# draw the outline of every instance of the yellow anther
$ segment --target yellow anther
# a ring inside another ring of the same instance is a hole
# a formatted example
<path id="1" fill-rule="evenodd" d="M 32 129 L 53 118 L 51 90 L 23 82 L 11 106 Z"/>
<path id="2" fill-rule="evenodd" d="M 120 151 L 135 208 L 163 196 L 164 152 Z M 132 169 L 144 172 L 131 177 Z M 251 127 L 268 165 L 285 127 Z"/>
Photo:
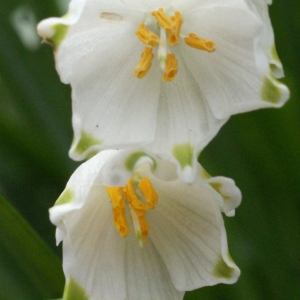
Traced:
<path id="1" fill-rule="evenodd" d="M 200 50 L 204 50 L 208 52 L 212 52 L 215 51 L 215 44 L 213 41 L 204 39 L 204 38 L 199 37 L 195 34 L 190 32 L 189 37 L 185 37 L 184 39 L 187 45 L 188 45 L 193 48 L 199 49 Z"/>
<path id="2" fill-rule="evenodd" d="M 106 187 L 107 192 L 112 202 L 113 206 L 112 208 L 113 212 L 114 224 L 117 229 L 120 233 L 122 237 L 126 237 L 130 230 L 126 219 L 125 212 L 125 203 L 122 196 L 122 191 L 120 187 Z"/>
<path id="3" fill-rule="evenodd" d="M 159 38 L 156 34 L 152 33 L 149 29 L 146 28 L 144 23 L 141 23 L 137 31 L 136 30 L 136 34 L 140 40 L 142 42 L 147 45 L 152 47 L 156 47 L 159 42 Z"/>
<path id="4" fill-rule="evenodd" d="M 140 180 L 138 185 L 136 181 L 131 178 L 128 182 L 126 186 L 122 188 L 118 187 L 106 187 L 107 192 L 110 198 L 113 205 L 112 209 L 113 211 L 114 224 L 117 229 L 120 233 L 122 237 L 126 237 L 130 230 L 126 219 L 125 210 L 125 201 L 127 201 L 129 205 L 131 217 L 137 239 L 141 248 L 144 240 L 145 242 L 149 232 L 149 226 L 145 218 L 146 213 L 149 208 L 154 209 L 155 203 L 156 205 L 158 201 L 158 197 L 149 179 L 145 177 Z M 146 199 L 147 204 L 143 203 L 136 194 L 141 195 L 141 191 Z"/>
<path id="5" fill-rule="evenodd" d="M 168 82 L 173 81 L 177 74 L 178 70 L 178 62 L 174 54 L 170 53 L 168 54 L 167 55 L 166 66 L 164 75 L 162 77 L 163 82 Z"/>
<path id="6" fill-rule="evenodd" d="M 154 57 L 154 55 L 152 52 L 152 48 L 147 46 L 141 56 L 141 59 L 139 63 L 135 68 L 133 73 L 135 74 L 133 75 L 140 79 L 144 78 L 147 73 L 150 69 L 152 64 L 152 61 Z"/>
<path id="7" fill-rule="evenodd" d="M 126 197 L 129 204 L 131 208 L 136 214 L 138 217 L 139 224 L 141 229 L 142 239 L 145 240 L 148 234 L 149 229 L 149 225 L 145 219 L 145 215 L 148 208 L 147 207 L 136 195 L 133 186 L 133 181 L 131 178 L 123 189 L 124 195 Z"/>
<path id="8" fill-rule="evenodd" d="M 159 8 L 158 11 L 154 11 L 151 13 L 157 20 L 157 21 L 161 27 L 165 29 L 168 33 L 168 30 L 173 30 L 174 24 L 174 22 L 164 13 L 163 8 Z"/>
<path id="9" fill-rule="evenodd" d="M 147 206 L 141 201 L 139 199 L 136 195 L 133 186 L 133 179 L 131 178 L 123 189 L 124 195 L 128 202 L 135 211 L 138 216 L 143 215 L 145 214 L 147 210 Z"/>
<path id="10" fill-rule="evenodd" d="M 180 32 L 183 21 L 183 20 L 181 17 L 181 16 L 180 12 L 176 11 L 174 16 L 171 17 L 171 21 L 172 20 L 174 25 L 174 29 L 171 34 L 170 32 L 169 35 L 169 40 L 168 40 L 170 45 L 172 46 L 180 43 Z"/>
<path id="11" fill-rule="evenodd" d="M 156 203 L 157 205 L 158 201 L 158 196 L 152 185 L 150 180 L 146 177 L 143 177 L 138 185 L 138 186 L 143 193 L 145 197 L 147 202 L 148 208 L 154 209 Z"/>
<path id="12" fill-rule="evenodd" d="M 176 11 L 174 16 L 170 18 L 164 13 L 163 8 L 159 8 L 159 10 L 157 11 L 153 11 L 152 14 L 154 16 L 161 27 L 166 30 L 166 31 L 169 35 L 169 39 L 168 40 L 170 45 L 173 46 L 179 43 L 180 39 L 179 40 L 180 34 L 181 26 L 183 22 L 180 12 Z"/>

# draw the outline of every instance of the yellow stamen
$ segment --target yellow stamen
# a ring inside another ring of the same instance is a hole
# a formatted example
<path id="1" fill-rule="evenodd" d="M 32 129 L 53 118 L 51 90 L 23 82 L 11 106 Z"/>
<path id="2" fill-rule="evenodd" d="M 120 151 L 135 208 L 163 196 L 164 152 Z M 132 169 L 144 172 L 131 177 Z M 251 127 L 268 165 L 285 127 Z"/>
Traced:
<path id="1" fill-rule="evenodd" d="M 117 229 L 120 233 L 122 237 L 126 237 L 130 230 L 126 219 L 125 210 L 125 201 L 126 199 L 129 205 L 131 218 L 134 228 L 137 239 L 141 248 L 143 247 L 143 241 L 146 241 L 149 231 L 149 227 L 148 223 L 145 218 L 146 213 L 148 209 L 154 209 L 154 205 L 158 203 L 158 198 L 157 194 L 148 178 L 144 177 L 140 180 L 140 177 L 136 179 L 130 179 L 125 187 L 122 188 L 118 187 L 106 187 L 107 192 L 112 202 L 113 206 L 113 214 L 114 224 Z M 142 202 L 138 197 L 137 194 L 141 197 L 146 200 L 147 204 Z M 143 198 L 142 193 L 144 196 Z"/>
<path id="2" fill-rule="evenodd" d="M 174 26 L 174 22 L 164 13 L 163 8 L 159 8 L 158 11 L 154 11 L 151 13 L 157 20 L 157 21 L 161 27 L 165 29 L 168 33 L 168 31 L 172 31 Z"/>
<path id="3" fill-rule="evenodd" d="M 138 186 L 143 193 L 146 199 L 148 206 L 148 208 L 154 209 L 156 203 L 157 205 L 158 201 L 158 196 L 152 185 L 150 180 L 146 177 L 143 177 L 138 185 Z"/>
<path id="4" fill-rule="evenodd" d="M 171 33 L 169 33 L 169 43 L 172 47 L 173 46 L 180 43 L 180 32 L 183 21 L 183 20 L 181 17 L 181 16 L 180 12 L 176 11 L 174 16 L 171 17 L 171 19 L 174 23 L 175 24 L 174 29 L 175 30 Z"/>
<path id="5" fill-rule="evenodd" d="M 139 26 L 138 31 L 137 29 L 136 34 L 140 40 L 142 42 L 147 45 L 152 47 L 156 47 L 159 42 L 159 38 L 156 34 L 152 33 L 149 29 L 146 28 L 144 23 L 141 23 Z"/>
<path id="6" fill-rule="evenodd" d="M 144 240 L 148 234 L 149 228 L 147 221 L 145 219 L 145 215 L 147 210 L 147 206 L 141 201 L 139 199 L 136 195 L 132 183 L 133 185 L 133 181 L 131 178 L 123 189 L 124 195 L 126 197 L 129 204 L 131 208 L 136 214 L 138 217 L 138 219 L 142 236 L 143 241 Z M 139 232 L 136 231 L 138 238 Z"/>
<path id="7" fill-rule="evenodd" d="M 163 8 L 159 8 L 158 11 L 153 11 L 152 14 L 154 16 L 161 27 L 166 30 L 166 31 L 169 35 L 169 39 L 168 40 L 170 45 L 173 46 L 179 43 L 180 39 L 179 40 L 180 34 L 181 26 L 183 22 L 180 12 L 176 11 L 174 16 L 170 18 L 164 13 Z"/>
<path id="8" fill-rule="evenodd" d="M 174 54 L 170 53 L 167 56 L 165 72 L 163 76 L 162 77 L 163 82 L 169 82 L 174 80 L 177 74 L 178 70 L 178 62 Z"/>
<path id="9" fill-rule="evenodd" d="M 215 51 L 215 44 L 213 41 L 209 40 L 199 37 L 195 34 L 194 33 L 190 33 L 189 36 L 184 38 L 186 44 L 193 48 L 199 49 L 200 50 L 204 50 L 208 52 L 212 52 Z"/>
<path id="10" fill-rule="evenodd" d="M 125 203 L 122 197 L 122 192 L 120 187 L 106 187 L 107 192 L 112 202 L 113 206 L 112 208 L 113 212 L 114 220 L 114 224 L 117 229 L 120 233 L 122 237 L 126 237 L 127 235 L 130 231 L 126 218 L 125 213 Z"/>
<path id="11" fill-rule="evenodd" d="M 152 61 L 154 57 L 154 55 L 152 52 L 152 48 L 148 47 L 147 46 L 141 56 L 141 59 L 139 63 L 135 68 L 133 74 L 134 72 L 134 76 L 141 79 L 144 78 L 147 73 L 150 69 L 152 64 Z"/>

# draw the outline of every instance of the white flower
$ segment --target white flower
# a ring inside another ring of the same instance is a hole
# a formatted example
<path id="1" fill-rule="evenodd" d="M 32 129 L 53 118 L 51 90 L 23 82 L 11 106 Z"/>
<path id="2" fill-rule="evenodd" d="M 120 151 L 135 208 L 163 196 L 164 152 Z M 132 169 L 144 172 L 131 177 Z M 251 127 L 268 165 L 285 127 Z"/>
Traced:
<path id="1" fill-rule="evenodd" d="M 64 191 L 50 212 L 51 221 L 57 226 L 56 238 L 58 243 L 63 241 L 63 265 L 66 281 L 64 300 L 80 299 L 85 300 L 136 300 L 145 299 L 150 300 L 183 299 L 185 291 L 220 283 L 234 283 L 238 279 L 240 271 L 231 258 L 228 251 L 226 233 L 220 209 L 231 215 L 242 199 L 240 192 L 232 180 L 224 178 L 212 179 L 203 171 L 198 174 L 196 182 L 191 185 L 184 183 L 178 179 L 175 164 L 165 161 L 155 160 L 141 152 L 131 153 L 125 150 L 104 150 L 80 166 L 71 177 Z"/>
<path id="2" fill-rule="evenodd" d="M 93 0 L 73 1 L 67 17 L 46 19 L 38 25 L 38 32 L 47 41 L 54 45 L 56 66 L 62 81 L 72 85 L 74 140 L 69 154 L 72 158 L 78 160 L 84 159 L 103 149 L 116 149 L 134 147 L 143 147 L 151 155 L 155 154 L 162 158 L 171 160 L 177 164 L 180 177 L 187 182 L 192 182 L 197 174 L 197 157 L 199 153 L 215 135 L 231 115 L 265 107 L 280 107 L 289 97 L 288 89 L 273 78 L 269 64 L 269 52 L 262 46 L 272 32 L 266 29 L 265 18 L 261 18 L 261 11 L 259 5 L 255 7 L 247 0 L 162 0 L 158 1 L 134 0 Z"/>

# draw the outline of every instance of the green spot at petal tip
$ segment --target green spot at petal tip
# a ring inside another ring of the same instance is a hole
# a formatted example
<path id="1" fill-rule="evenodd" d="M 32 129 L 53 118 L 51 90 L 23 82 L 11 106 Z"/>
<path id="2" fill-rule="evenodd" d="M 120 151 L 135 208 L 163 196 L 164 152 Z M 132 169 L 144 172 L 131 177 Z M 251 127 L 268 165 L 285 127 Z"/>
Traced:
<path id="1" fill-rule="evenodd" d="M 270 63 L 270 66 L 269 64 L 272 74 L 276 74 L 278 70 L 278 66 L 274 64 Z"/>
<path id="2" fill-rule="evenodd" d="M 86 293 L 84 289 L 80 286 L 79 285 L 72 277 L 66 285 L 64 291 L 63 300 L 89 300 L 89 298 Z"/>
<path id="3" fill-rule="evenodd" d="M 228 251 L 227 255 L 228 259 L 231 263 L 235 264 L 235 263 L 230 254 L 229 251 Z"/>
<path id="4" fill-rule="evenodd" d="M 202 176 L 206 179 L 210 179 L 212 177 L 206 170 L 202 169 Z"/>
<path id="5" fill-rule="evenodd" d="M 60 205 L 66 204 L 71 202 L 74 198 L 74 195 L 72 190 L 68 188 L 67 190 L 66 188 L 60 196 L 55 203 L 55 206 Z"/>
<path id="6" fill-rule="evenodd" d="M 215 190 L 219 193 L 220 193 L 221 184 L 216 182 L 210 182 L 209 185 Z"/>
<path id="7" fill-rule="evenodd" d="M 274 104 L 278 104 L 280 101 L 282 97 L 281 90 L 279 86 L 278 87 L 279 83 L 274 77 L 270 75 L 270 77 L 265 77 L 264 80 L 261 92 L 261 96 L 263 100 Z"/>
<path id="8" fill-rule="evenodd" d="M 281 63 L 276 49 L 275 45 L 274 43 L 271 49 L 271 56 L 273 60 L 279 63 Z"/>
<path id="9" fill-rule="evenodd" d="M 94 150 L 94 151 L 89 152 L 86 157 L 86 159 L 89 159 L 93 157 L 94 156 L 100 152 L 98 150 Z"/>
<path id="10" fill-rule="evenodd" d="M 155 159 L 151 157 L 144 152 L 142 151 L 138 151 L 140 152 L 136 152 L 129 155 L 125 161 L 125 166 L 129 171 L 133 171 L 134 168 L 136 164 L 140 158 L 146 156 L 151 158 L 153 162 L 153 169 L 157 168 L 156 167 L 156 163 Z"/>
<path id="11" fill-rule="evenodd" d="M 218 278 L 223 278 L 228 279 L 232 278 L 233 275 L 235 271 L 235 269 L 228 266 L 225 261 L 224 262 L 222 255 L 218 260 L 215 267 L 213 271 L 213 276 L 217 277 Z M 233 262 L 233 261 L 229 254 L 229 256 L 231 261 Z"/>
<path id="12" fill-rule="evenodd" d="M 210 182 L 209 184 L 215 191 L 221 195 L 224 201 L 224 202 L 230 200 L 232 199 L 229 197 L 224 196 L 221 191 L 222 184 L 215 182 Z"/>
<path id="13" fill-rule="evenodd" d="M 54 50 L 55 51 L 56 51 L 64 39 L 68 31 L 69 27 L 69 26 L 61 24 L 56 24 L 51 28 L 53 28 L 55 32 L 53 36 L 46 40 L 53 46 Z"/>
<path id="14" fill-rule="evenodd" d="M 183 144 L 175 145 L 173 148 L 173 156 L 177 159 L 180 164 L 181 168 L 183 169 L 188 166 L 193 166 L 193 158 L 194 148 L 190 143 L 187 143 Z"/>
<path id="15" fill-rule="evenodd" d="M 101 144 L 101 141 L 93 137 L 87 133 L 83 131 L 81 133 L 81 137 L 75 149 L 75 152 L 82 154 L 88 150 L 92 146 Z M 98 151 L 92 150 L 89 154 L 88 152 L 88 157 L 95 155 Z"/>

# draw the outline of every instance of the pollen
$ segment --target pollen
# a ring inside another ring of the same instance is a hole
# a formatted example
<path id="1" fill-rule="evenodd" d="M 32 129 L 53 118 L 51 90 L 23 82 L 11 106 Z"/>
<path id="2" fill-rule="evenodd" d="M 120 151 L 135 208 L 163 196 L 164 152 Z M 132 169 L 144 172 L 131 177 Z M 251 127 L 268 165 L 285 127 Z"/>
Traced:
<path id="1" fill-rule="evenodd" d="M 148 207 L 149 208 L 154 209 L 155 206 L 158 202 L 158 196 L 150 181 L 147 177 L 143 177 L 139 183 L 138 186 L 144 195 L 146 199 Z"/>
<path id="2" fill-rule="evenodd" d="M 169 37 L 168 41 L 171 46 L 173 46 L 180 43 L 180 34 L 181 26 L 183 22 L 180 12 L 176 11 L 174 15 L 169 18 L 165 13 L 164 14 L 163 8 L 159 8 L 159 10 L 157 11 L 153 11 L 152 14 L 156 19 L 159 25 L 168 33 Z"/>
<path id="3" fill-rule="evenodd" d="M 130 210 L 130 214 L 137 239 L 141 248 L 149 233 L 149 225 L 145 217 L 148 209 L 153 209 L 158 202 L 158 196 L 149 179 L 144 177 L 136 182 L 136 180 L 130 179 L 125 187 L 106 187 L 107 192 L 111 200 L 113 207 L 112 206 L 114 224 L 122 237 L 126 237 L 130 230 L 126 218 L 125 205 L 126 201 Z"/>
<path id="4" fill-rule="evenodd" d="M 150 14 L 153 16 L 157 19 L 157 21 L 161 27 L 165 29 L 166 31 L 171 30 L 173 30 L 174 23 L 173 22 L 168 16 L 164 13 L 163 8 L 159 8 L 158 11 L 154 11 Z"/>
<path id="5" fill-rule="evenodd" d="M 211 52 L 215 51 L 215 44 L 213 41 L 209 40 L 199 37 L 195 34 L 194 33 L 190 33 L 189 36 L 184 38 L 186 44 L 191 47 L 194 48 L 201 50 L 208 51 L 206 52 Z"/>
<path id="6" fill-rule="evenodd" d="M 145 77 L 152 65 L 152 61 L 154 57 L 152 50 L 154 47 L 158 46 L 157 57 L 161 69 L 164 73 L 162 77 L 163 82 L 173 82 L 178 72 L 178 62 L 174 54 L 170 51 L 171 47 L 180 44 L 180 39 L 184 38 L 185 44 L 195 49 L 202 50 L 210 53 L 215 51 L 215 45 L 214 41 L 200 37 L 194 33 L 189 33 L 188 36 L 181 34 L 183 21 L 180 11 L 176 11 L 172 14 L 165 12 L 163 8 L 159 8 L 156 12 L 152 10 L 150 20 L 147 16 L 146 24 L 155 30 L 155 25 L 159 27 L 160 32 L 159 36 L 154 33 L 147 28 L 144 22 L 140 24 L 136 33 L 140 41 L 147 46 L 142 54 L 142 58 L 134 70 L 134 76 L 141 79 Z"/>
<path id="7" fill-rule="evenodd" d="M 166 63 L 165 72 L 162 77 L 163 82 L 169 82 L 174 80 L 177 74 L 178 70 L 178 62 L 173 53 L 169 54 L 168 53 Z"/>
<path id="8" fill-rule="evenodd" d="M 155 47 L 156 47 L 159 42 L 159 38 L 156 34 L 152 33 L 149 29 L 146 28 L 144 23 L 141 23 L 137 31 L 136 30 L 136 34 L 140 40 L 142 42 L 148 46 Z"/>
<path id="9" fill-rule="evenodd" d="M 122 237 L 126 237 L 127 235 L 130 231 L 126 218 L 125 213 L 125 201 L 123 200 L 121 188 L 119 187 L 106 187 L 107 192 L 112 202 L 113 207 L 112 207 L 114 219 L 114 224 L 116 228 L 120 233 Z"/>
<path id="10" fill-rule="evenodd" d="M 141 56 L 141 59 L 139 63 L 135 68 L 133 74 L 134 72 L 134 76 L 141 79 L 144 78 L 150 69 L 152 64 L 152 61 L 154 57 L 154 55 L 152 52 L 152 48 L 150 47 L 146 47 L 144 50 L 144 51 Z"/>

